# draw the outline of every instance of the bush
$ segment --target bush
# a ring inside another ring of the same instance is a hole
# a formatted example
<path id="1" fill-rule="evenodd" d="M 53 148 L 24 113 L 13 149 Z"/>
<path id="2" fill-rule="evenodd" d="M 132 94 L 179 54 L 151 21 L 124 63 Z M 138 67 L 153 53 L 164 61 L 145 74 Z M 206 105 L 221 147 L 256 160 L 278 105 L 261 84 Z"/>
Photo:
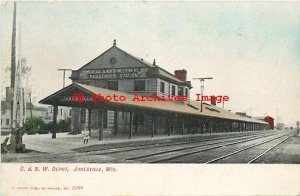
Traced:
<path id="1" fill-rule="evenodd" d="M 25 130 L 25 132 L 28 134 L 45 133 L 43 132 L 45 124 L 44 120 L 39 117 L 33 117 L 26 119 L 25 126 L 24 124 Z"/>
<path id="2" fill-rule="evenodd" d="M 46 133 L 51 132 L 54 130 L 54 126 L 53 122 L 44 122 L 44 120 L 39 117 L 33 117 L 27 119 L 24 126 L 25 126 L 25 132 L 28 134 L 37 134 L 35 133 L 44 134 L 48 134 Z M 67 120 L 59 120 L 56 126 L 57 128 L 57 132 L 68 132 L 70 131 L 71 121 L 70 119 L 65 119 Z"/>
<path id="3" fill-rule="evenodd" d="M 65 119 L 67 120 L 60 120 L 58 121 L 56 126 L 57 128 L 57 132 L 68 132 L 70 131 L 71 121 L 70 119 Z M 48 132 L 52 132 L 54 130 L 54 126 L 53 122 L 48 122 L 50 123 L 45 123 L 44 127 L 43 129 Z"/>

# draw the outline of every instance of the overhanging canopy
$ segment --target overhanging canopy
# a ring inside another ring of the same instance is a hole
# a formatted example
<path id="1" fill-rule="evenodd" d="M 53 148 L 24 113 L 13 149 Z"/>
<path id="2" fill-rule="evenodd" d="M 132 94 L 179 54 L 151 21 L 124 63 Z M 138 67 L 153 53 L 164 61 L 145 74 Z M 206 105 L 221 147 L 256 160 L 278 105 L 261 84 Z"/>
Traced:
<path id="1" fill-rule="evenodd" d="M 165 101 L 133 101 L 134 95 L 128 93 L 96 87 L 77 83 L 72 83 L 72 84 L 64 88 L 41 100 L 39 103 L 44 104 L 52 105 L 73 107 L 92 108 L 106 108 L 112 110 L 131 111 L 136 109 L 139 110 L 143 110 L 161 112 L 170 112 L 187 115 L 203 117 L 211 117 L 220 119 L 262 124 L 268 124 L 267 122 L 260 120 L 240 116 L 234 113 L 219 107 L 205 103 L 203 103 L 203 112 L 200 112 L 200 103 L 192 100 L 189 102 Z M 100 93 L 103 97 L 116 95 L 117 97 L 123 96 L 127 98 L 123 101 L 116 101 L 112 100 L 108 102 L 103 101 L 99 100 L 93 101 L 90 99 L 95 95 L 99 95 Z M 81 101 L 71 100 L 74 95 L 78 94 L 83 95 L 86 99 Z"/>

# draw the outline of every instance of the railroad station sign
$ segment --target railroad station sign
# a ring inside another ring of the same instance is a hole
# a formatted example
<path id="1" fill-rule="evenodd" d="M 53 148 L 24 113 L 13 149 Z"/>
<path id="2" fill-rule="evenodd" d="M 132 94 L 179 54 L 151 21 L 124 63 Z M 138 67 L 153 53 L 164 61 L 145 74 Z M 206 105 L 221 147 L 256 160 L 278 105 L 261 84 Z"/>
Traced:
<path id="1" fill-rule="evenodd" d="M 97 80 L 98 79 L 132 79 L 143 78 L 147 78 L 148 68 L 142 67 L 128 67 L 126 68 L 115 68 L 95 69 L 91 69 L 81 70 L 80 73 L 80 79 L 89 79 L 87 80 L 93 79 Z"/>

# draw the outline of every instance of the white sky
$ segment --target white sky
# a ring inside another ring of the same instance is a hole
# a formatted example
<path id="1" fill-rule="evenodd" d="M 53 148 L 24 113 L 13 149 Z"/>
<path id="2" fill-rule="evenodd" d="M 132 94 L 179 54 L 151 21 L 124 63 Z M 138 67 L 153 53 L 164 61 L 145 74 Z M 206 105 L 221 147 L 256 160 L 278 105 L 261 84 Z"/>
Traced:
<path id="1" fill-rule="evenodd" d="M 32 74 L 29 82 L 34 90 L 33 95 L 37 101 L 62 88 L 62 72 L 57 71 L 58 68 L 66 68 L 77 69 L 97 56 L 112 46 L 113 39 L 117 39 L 117 46 L 126 51 L 151 62 L 155 59 L 158 65 L 172 73 L 176 69 L 186 69 L 194 87 L 191 94 L 192 98 L 196 99 L 195 94 L 199 92 L 199 82 L 191 79 L 195 77 L 204 77 L 211 76 L 215 79 L 205 82 L 205 95 L 229 95 L 230 101 L 224 106 L 233 111 L 246 112 L 253 116 L 272 115 L 276 120 L 277 112 L 281 122 L 294 126 L 296 121 L 300 119 L 300 2 L 270 2 L 266 3 L 254 2 L 137 2 L 57 2 L 53 3 L 37 2 L 18 2 L 17 15 L 17 23 L 22 22 L 22 53 L 27 59 L 27 63 L 32 66 Z M 9 86 L 11 41 L 13 3 L 6 3 L 1 6 L 1 88 L 3 97 L 5 86 Z M 66 84 L 72 83 L 68 78 Z"/>

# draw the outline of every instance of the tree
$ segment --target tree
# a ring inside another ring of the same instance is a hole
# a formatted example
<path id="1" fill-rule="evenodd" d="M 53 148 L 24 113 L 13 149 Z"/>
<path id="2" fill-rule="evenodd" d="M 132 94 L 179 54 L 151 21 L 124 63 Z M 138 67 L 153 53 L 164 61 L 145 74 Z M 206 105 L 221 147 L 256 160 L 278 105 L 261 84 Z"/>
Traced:
<path id="1" fill-rule="evenodd" d="M 31 117 L 27 119 L 26 120 L 24 127 L 25 127 L 25 132 L 28 134 L 43 133 L 44 127 L 45 127 L 45 123 L 44 120 L 39 117 L 32 116 L 34 117 Z"/>

